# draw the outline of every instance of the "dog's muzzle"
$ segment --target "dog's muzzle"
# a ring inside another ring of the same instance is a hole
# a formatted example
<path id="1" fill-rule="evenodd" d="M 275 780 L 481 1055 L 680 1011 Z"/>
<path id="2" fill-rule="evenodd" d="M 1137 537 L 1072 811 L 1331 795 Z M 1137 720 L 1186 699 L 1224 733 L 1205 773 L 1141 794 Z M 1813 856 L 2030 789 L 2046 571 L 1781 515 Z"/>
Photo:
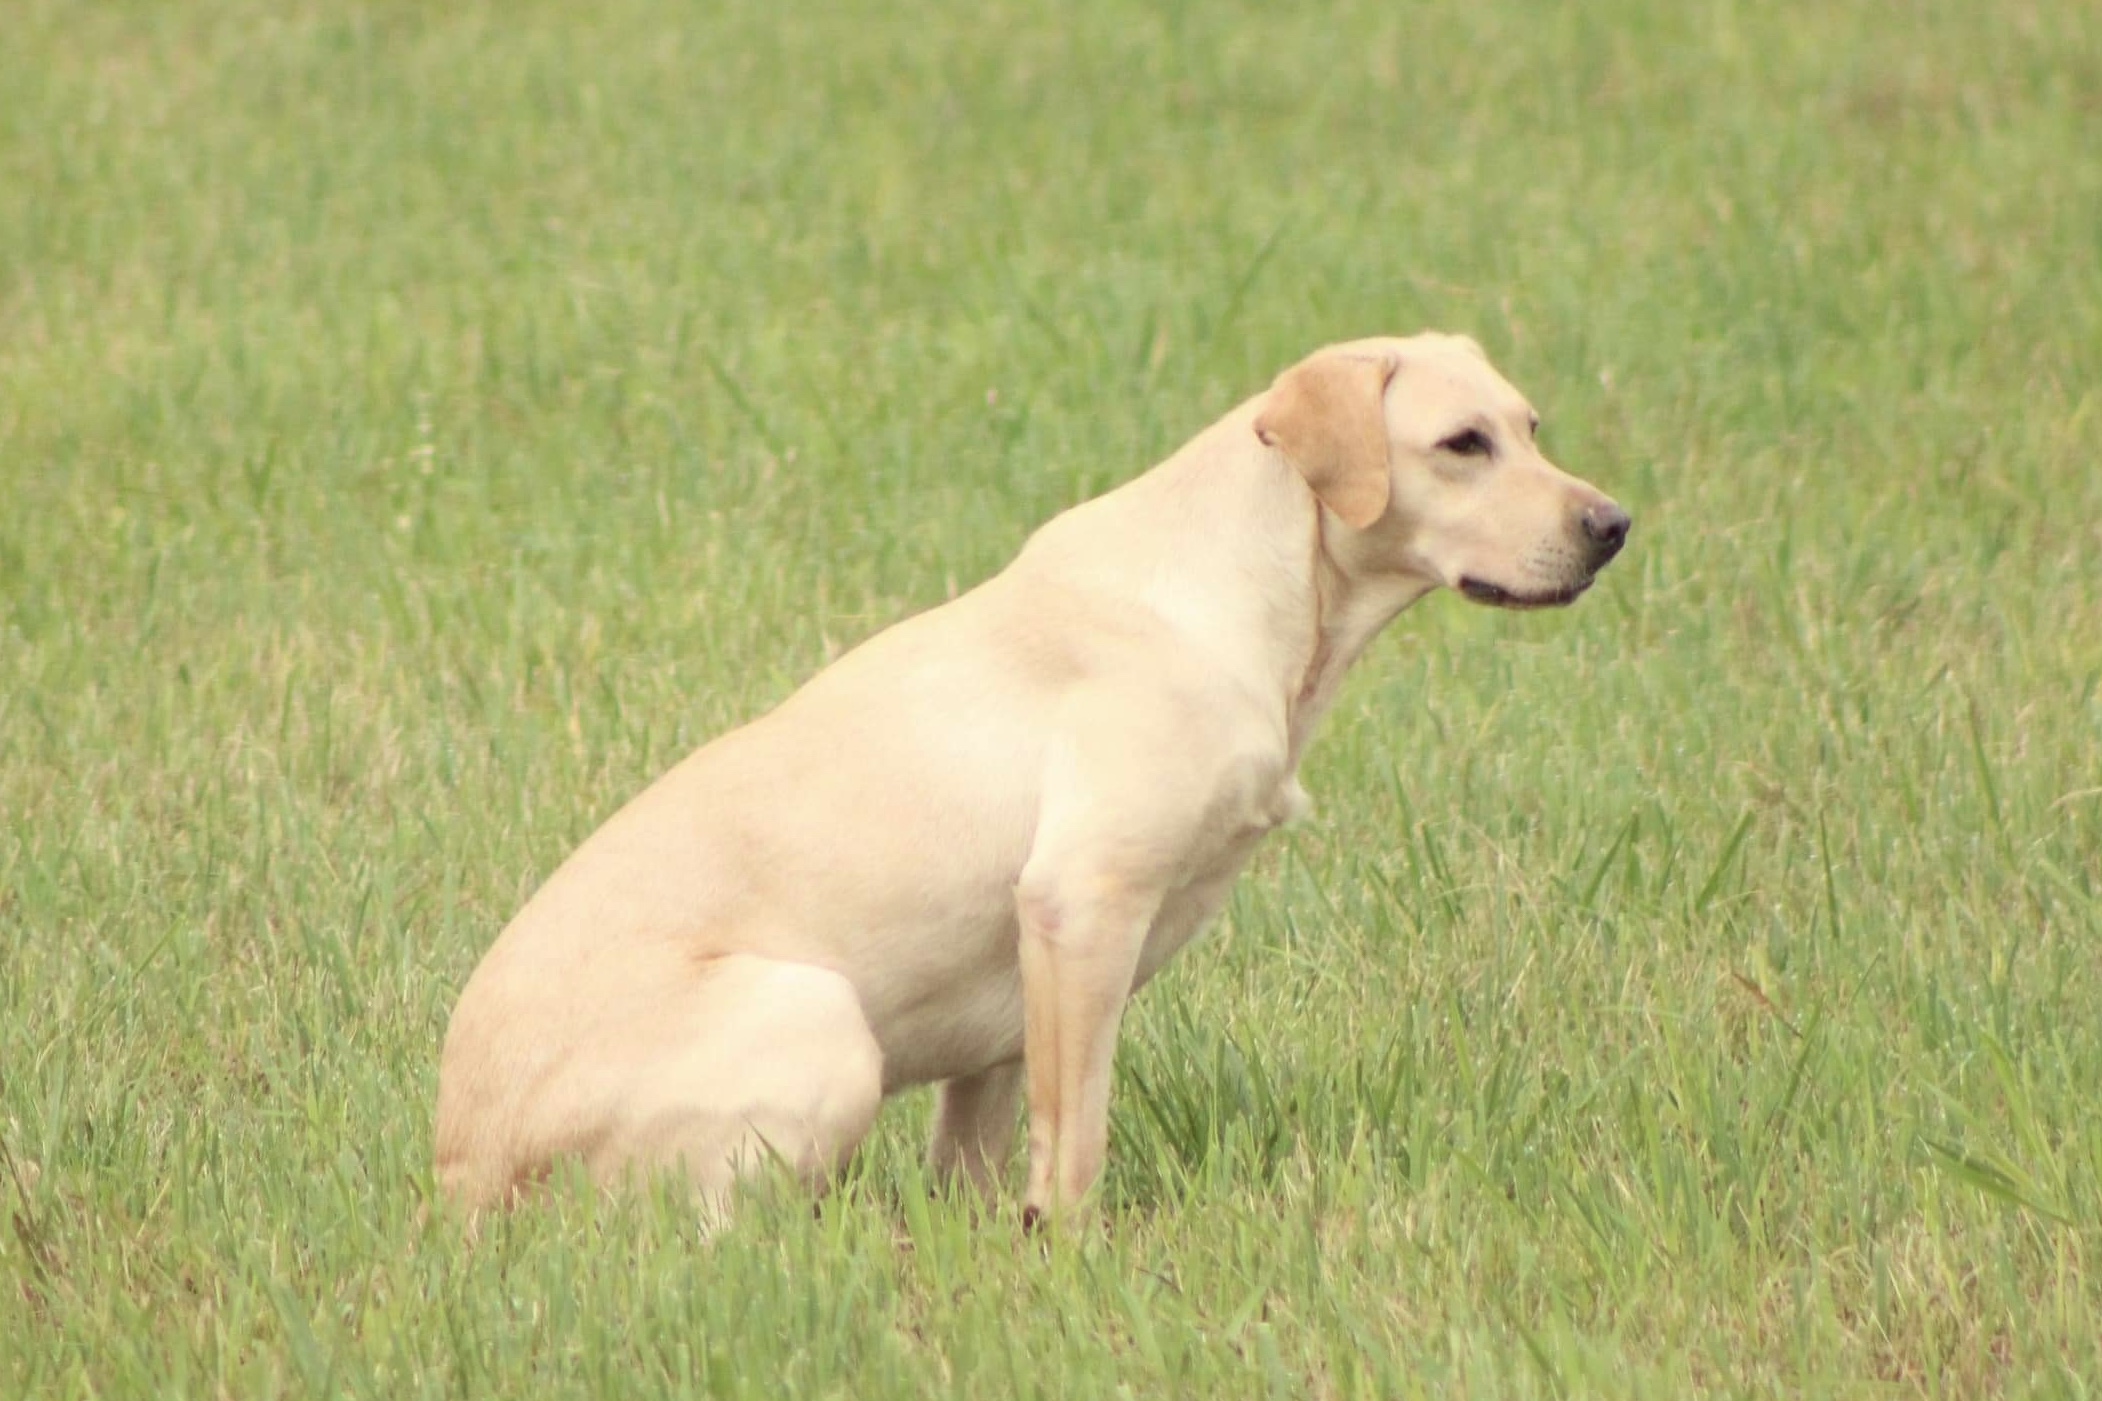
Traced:
<path id="1" fill-rule="evenodd" d="M 1459 590 L 1473 602 L 1509 609 L 1528 609 L 1558 607 L 1571 603 L 1591 586 L 1597 573 L 1621 551 L 1632 526 L 1628 512 L 1609 500 L 1604 499 L 1584 509 L 1579 519 L 1577 543 L 1582 550 L 1582 576 L 1556 588 L 1523 593 L 1472 575 L 1458 579 Z"/>

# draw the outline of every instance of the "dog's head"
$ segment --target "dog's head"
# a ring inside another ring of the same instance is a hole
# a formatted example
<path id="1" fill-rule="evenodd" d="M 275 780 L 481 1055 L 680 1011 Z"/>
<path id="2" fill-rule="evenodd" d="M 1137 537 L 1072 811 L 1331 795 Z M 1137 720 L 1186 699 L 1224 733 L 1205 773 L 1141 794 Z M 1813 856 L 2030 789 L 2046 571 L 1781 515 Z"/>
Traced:
<path id="1" fill-rule="evenodd" d="M 1631 518 L 1613 499 L 1548 462 L 1536 445 L 1539 417 L 1521 394 L 1493 369 L 1479 346 L 1465 337 L 1425 335 L 1343 344 L 1318 352 L 1279 376 L 1253 422 L 1257 435 L 1301 474 L 1320 501 L 1354 533 L 1347 552 L 1364 567 L 1415 575 L 1434 585 L 1452 586 L 1477 602 L 1518 609 L 1571 603 L 1625 544 Z"/>

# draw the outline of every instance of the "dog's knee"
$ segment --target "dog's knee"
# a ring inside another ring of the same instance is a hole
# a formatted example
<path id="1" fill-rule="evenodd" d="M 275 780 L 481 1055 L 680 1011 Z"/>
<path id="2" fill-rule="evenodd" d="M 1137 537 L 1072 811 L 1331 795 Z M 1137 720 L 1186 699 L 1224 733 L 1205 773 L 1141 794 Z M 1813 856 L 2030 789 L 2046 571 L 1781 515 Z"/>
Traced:
<path id="1" fill-rule="evenodd" d="M 845 1162 L 872 1126 L 883 1096 L 882 1056 L 850 982 L 823 968 L 738 957 L 713 971 L 694 1020 L 692 1037 L 647 1072 L 648 1088 L 631 1108 L 630 1129 L 617 1149 L 621 1156 L 677 1166 L 709 1196 L 721 1199 L 736 1180 L 777 1164 L 811 1186 L 820 1185 Z"/>
<path id="2" fill-rule="evenodd" d="M 803 1090 L 809 1101 L 802 1120 L 803 1154 L 794 1162 L 799 1177 L 816 1184 L 839 1171 L 873 1126 L 883 1098 L 882 1054 L 855 1004 L 853 1023 L 824 1048 L 823 1064 L 812 1066 Z"/>

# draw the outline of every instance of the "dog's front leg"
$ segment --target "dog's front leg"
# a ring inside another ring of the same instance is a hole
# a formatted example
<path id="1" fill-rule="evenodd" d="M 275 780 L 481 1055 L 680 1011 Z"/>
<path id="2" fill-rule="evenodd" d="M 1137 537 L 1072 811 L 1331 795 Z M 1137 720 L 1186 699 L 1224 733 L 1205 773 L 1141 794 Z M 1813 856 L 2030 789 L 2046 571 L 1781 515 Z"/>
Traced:
<path id="1" fill-rule="evenodd" d="M 1024 1222 L 1069 1213 L 1097 1181 L 1106 1157 L 1108 1101 L 1115 1041 L 1145 938 L 1160 896 L 1096 876 L 1064 878 L 1026 874 L 1017 891 L 1024 1007 L 1030 1167 Z"/>
<path id="2" fill-rule="evenodd" d="M 1017 1107 L 1022 1086 L 1023 1064 L 1012 1060 L 966 1076 L 952 1078 L 942 1085 L 929 1150 L 929 1165 L 937 1176 L 946 1181 L 960 1175 L 983 1196 L 992 1197 L 1011 1151 Z"/>

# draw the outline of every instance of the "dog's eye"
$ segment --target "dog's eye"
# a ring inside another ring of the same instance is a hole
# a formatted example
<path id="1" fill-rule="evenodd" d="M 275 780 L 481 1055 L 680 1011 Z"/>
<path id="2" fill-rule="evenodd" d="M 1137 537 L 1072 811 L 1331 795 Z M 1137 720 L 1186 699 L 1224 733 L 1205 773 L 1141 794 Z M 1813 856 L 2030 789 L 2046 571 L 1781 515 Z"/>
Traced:
<path id="1" fill-rule="evenodd" d="M 1492 446 L 1487 436 L 1477 429 L 1468 429 L 1449 437 L 1438 444 L 1440 450 L 1462 456 L 1488 456 Z"/>

